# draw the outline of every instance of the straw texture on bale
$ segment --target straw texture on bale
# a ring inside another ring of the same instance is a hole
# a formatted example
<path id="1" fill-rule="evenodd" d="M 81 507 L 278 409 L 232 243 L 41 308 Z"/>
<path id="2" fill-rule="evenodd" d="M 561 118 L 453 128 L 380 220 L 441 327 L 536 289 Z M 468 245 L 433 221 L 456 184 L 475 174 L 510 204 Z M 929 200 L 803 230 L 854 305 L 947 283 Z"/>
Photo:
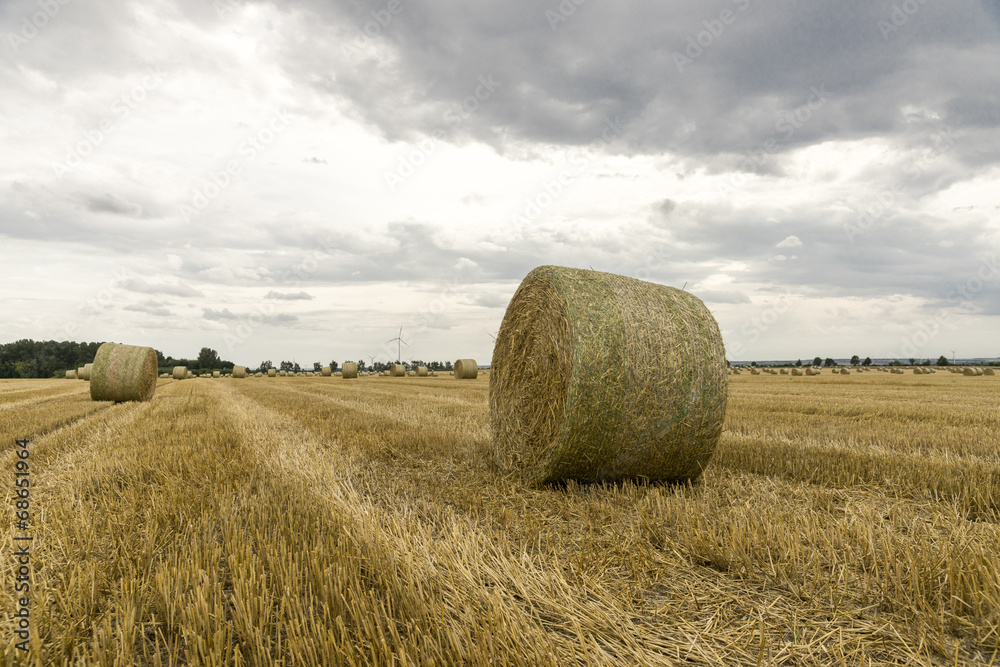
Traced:
<path id="1" fill-rule="evenodd" d="M 188 371 L 186 366 L 174 366 L 172 369 L 172 374 L 173 379 L 181 380 L 185 379 L 189 376 Z"/>
<path id="2" fill-rule="evenodd" d="M 967 367 L 963 371 L 963 375 L 968 376 L 981 376 L 984 374 L 982 369 L 978 368 Z"/>
<path id="3" fill-rule="evenodd" d="M 508 306 L 497 338 L 489 376 L 490 421 L 496 459 L 503 469 L 519 471 L 528 481 L 545 482 L 562 480 L 601 481 L 641 478 L 656 481 L 695 479 L 702 473 L 715 450 L 722 429 L 727 397 L 727 370 L 724 348 L 716 321 L 701 300 L 684 291 L 613 274 L 544 265 L 527 274 Z"/>
<path id="4" fill-rule="evenodd" d="M 216 378 L 220 378 L 221 376 L 221 372 L 217 370 L 213 371 L 212 372 L 211 377 Z"/>
<path id="5" fill-rule="evenodd" d="M 270 367 L 267 371 L 267 376 L 270 377 L 274 377 L 278 374 L 277 373 L 276 369 Z"/>
<path id="6" fill-rule="evenodd" d="M 77 371 L 73 370 L 69 370 L 65 371 L 65 379 L 77 379 Z"/>
<path id="7" fill-rule="evenodd" d="M 93 363 L 88 363 L 81 367 L 77 371 L 77 378 L 87 381 L 91 380 L 93 369 Z"/>
<path id="8" fill-rule="evenodd" d="M 982 368 L 983 375 L 990 376 L 994 376 L 995 372 L 993 368 L 984 368 L 983 370 Z"/>
<path id="9" fill-rule="evenodd" d="M 152 397 L 157 383 L 157 357 L 153 348 L 109 343 L 103 343 L 96 353 L 90 380 L 90 391 L 92 400 L 121 402 L 130 401 L 149 401 Z"/>
<path id="10" fill-rule="evenodd" d="M 838 372 L 842 375 L 846 375 L 850 374 L 850 370 L 845 368 L 841 368 Z"/>
<path id="11" fill-rule="evenodd" d="M 789 370 L 787 369 L 781 369 L 780 372 L 780 374 L 789 374 Z"/>
<path id="12" fill-rule="evenodd" d="M 795 368 L 797 369 L 792 369 L 791 374 L 791 375 L 796 376 L 803 376 L 803 372 L 801 369 Z"/>
<path id="13" fill-rule="evenodd" d="M 342 379 L 352 379 L 358 377 L 358 366 L 356 362 L 344 362 L 342 369 Z"/>
<path id="14" fill-rule="evenodd" d="M 391 364 L 389 372 L 390 376 L 394 377 L 398 377 L 406 375 L 405 365 L 401 364 Z"/>
<path id="15" fill-rule="evenodd" d="M 325 377 L 327 376 L 331 376 L 332 374 L 332 370 L 330 366 L 323 366 L 321 369 L 321 375 Z"/>
<path id="16" fill-rule="evenodd" d="M 416 377 L 417 376 L 423 377 L 428 376 L 428 368 L 425 366 L 417 366 L 415 370 Z"/>
<path id="17" fill-rule="evenodd" d="M 454 369 L 453 373 L 456 379 L 477 379 L 479 370 L 477 362 L 473 359 L 458 359 L 454 364 Z"/>
<path id="18" fill-rule="evenodd" d="M 233 370 L 232 377 L 237 378 L 247 378 L 247 370 L 245 366 L 234 366 Z"/>
<path id="19" fill-rule="evenodd" d="M 406 372 L 406 375 L 411 377 L 414 376 L 415 376 L 415 372 L 412 370 Z"/>

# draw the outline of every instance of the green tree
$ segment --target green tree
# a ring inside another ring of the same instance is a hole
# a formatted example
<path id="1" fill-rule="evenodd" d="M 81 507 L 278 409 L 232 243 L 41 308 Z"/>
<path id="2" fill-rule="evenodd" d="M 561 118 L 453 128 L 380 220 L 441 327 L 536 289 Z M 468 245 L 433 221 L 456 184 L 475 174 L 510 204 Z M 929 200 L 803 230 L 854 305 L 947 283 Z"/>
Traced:
<path id="1" fill-rule="evenodd" d="M 858 355 L 853 355 L 851 358 L 850 363 L 852 366 L 856 366 L 860 364 L 862 362 L 861 361 Z"/>
<path id="2" fill-rule="evenodd" d="M 267 361 L 262 361 L 258 369 L 260 373 L 265 373 L 271 368 L 273 368 L 273 363 L 269 360 L 265 360 Z"/>
<path id="3" fill-rule="evenodd" d="M 331 361 L 330 364 L 331 372 L 336 372 L 338 368 L 338 362 L 334 361 Z"/>
<path id="4" fill-rule="evenodd" d="M 873 362 L 872 361 L 870 357 L 866 357 L 864 361 L 862 363 L 863 366 L 867 367 L 871 366 Z"/>
<path id="5" fill-rule="evenodd" d="M 198 360 L 199 368 L 204 369 L 215 369 L 220 367 L 221 361 L 217 352 L 209 347 L 204 347 L 199 351 Z"/>
<path id="6" fill-rule="evenodd" d="M 320 362 L 314 362 L 313 364 L 313 368 L 314 372 L 319 372 L 322 370 L 322 366 Z"/>
<path id="7" fill-rule="evenodd" d="M 938 358 L 937 363 L 937 365 L 941 366 L 945 366 L 950 365 L 950 363 L 946 356 L 942 355 Z"/>
<path id="8" fill-rule="evenodd" d="M 826 358 L 824 362 L 824 365 L 828 367 L 832 367 L 837 366 L 837 362 L 834 359 L 830 358 Z"/>
<path id="9" fill-rule="evenodd" d="M 796 363 L 795 365 L 796 367 L 800 367 L 802 366 L 802 362 L 800 358 Z"/>
<path id="10" fill-rule="evenodd" d="M 34 378 L 38 377 L 37 372 L 37 364 L 36 360 L 32 358 L 15 362 L 15 371 L 18 377 L 23 378 Z"/>
<path id="11" fill-rule="evenodd" d="M 914 358 L 910 358 L 909 360 L 909 364 L 910 366 L 914 366 L 915 364 L 915 360 Z"/>
<path id="12" fill-rule="evenodd" d="M 818 355 L 817 357 L 815 357 L 812 363 L 813 366 L 817 366 L 817 367 L 822 365 L 823 361 Z"/>

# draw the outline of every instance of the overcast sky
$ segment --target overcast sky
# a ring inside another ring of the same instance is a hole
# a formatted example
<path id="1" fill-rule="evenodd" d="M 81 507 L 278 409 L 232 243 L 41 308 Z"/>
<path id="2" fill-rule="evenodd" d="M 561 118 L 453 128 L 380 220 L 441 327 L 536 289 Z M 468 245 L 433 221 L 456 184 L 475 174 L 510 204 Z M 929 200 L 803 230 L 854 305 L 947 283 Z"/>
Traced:
<path id="1" fill-rule="evenodd" d="M 172 356 L 193 356 L 205 345 L 236 363 L 394 358 L 399 327 L 403 326 L 403 358 L 488 360 L 507 302 L 526 273 L 541 264 L 589 267 L 685 288 L 705 301 L 720 323 L 730 360 L 832 357 L 1000 356 L 1000 4 L 995 0 L 683 1 L 537 0 L 302 0 L 298 2 L 13 0 L 0 2 L 0 258 L 3 273 L 0 339 L 108 340 L 153 346 Z"/>

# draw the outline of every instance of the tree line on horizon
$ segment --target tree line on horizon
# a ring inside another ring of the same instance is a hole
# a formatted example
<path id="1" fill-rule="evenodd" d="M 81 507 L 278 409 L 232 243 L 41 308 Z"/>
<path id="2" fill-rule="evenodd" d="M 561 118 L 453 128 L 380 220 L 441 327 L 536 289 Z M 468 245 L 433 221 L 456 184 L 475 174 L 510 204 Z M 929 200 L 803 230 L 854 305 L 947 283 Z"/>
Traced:
<path id="1" fill-rule="evenodd" d="M 0 344 L 0 378 L 41 378 L 64 377 L 66 370 L 74 370 L 92 362 L 102 342 L 49 341 L 35 341 L 31 339 L 21 339 L 10 343 Z M 174 358 L 154 349 L 160 373 L 169 372 L 175 366 L 185 366 L 194 372 L 216 370 L 231 372 L 235 364 L 231 361 L 222 359 L 216 350 L 203 346 L 196 358 Z M 329 365 L 333 372 L 341 366 L 336 360 L 324 364 L 316 360 L 308 369 L 295 362 L 282 360 L 277 367 L 269 360 L 261 362 L 257 368 L 247 367 L 249 371 L 266 373 L 269 368 L 295 372 L 310 371 L 319 372 L 323 365 Z M 392 363 L 404 363 L 408 370 L 425 365 L 429 370 L 442 371 L 453 371 L 453 363 L 449 361 L 432 361 L 414 360 L 403 362 L 397 361 Z M 389 371 L 390 363 L 377 361 L 366 363 L 363 359 L 357 361 L 359 371 Z"/>

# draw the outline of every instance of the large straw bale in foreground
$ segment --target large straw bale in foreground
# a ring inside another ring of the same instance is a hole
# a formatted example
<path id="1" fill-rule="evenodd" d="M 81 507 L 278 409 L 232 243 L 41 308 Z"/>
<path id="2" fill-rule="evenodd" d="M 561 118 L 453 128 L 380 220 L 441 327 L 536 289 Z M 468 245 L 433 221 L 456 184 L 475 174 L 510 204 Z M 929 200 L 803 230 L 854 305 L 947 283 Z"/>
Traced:
<path id="1" fill-rule="evenodd" d="M 722 429 L 727 397 L 727 371 L 722 340 L 715 320 L 701 301 L 685 291 L 612 274 L 544 265 L 528 273 L 509 304 L 496 341 L 489 377 L 490 420 L 496 458 L 503 468 L 519 470 L 530 481 L 543 482 L 570 479 L 597 481 L 637 478 L 653 480 L 685 480 L 698 478 L 714 452 Z"/>
<path id="2" fill-rule="evenodd" d="M 473 359 L 460 359 L 454 362 L 454 369 L 453 373 L 456 379 L 476 379 L 478 376 L 478 363 Z"/>
<path id="3" fill-rule="evenodd" d="M 234 366 L 233 369 L 232 377 L 237 378 L 247 378 L 247 368 L 244 366 Z"/>
<path id="4" fill-rule="evenodd" d="M 103 343 L 96 353 L 91 374 L 90 391 L 92 400 L 121 402 L 128 401 L 149 401 L 152 397 L 157 383 L 157 357 L 153 348 L 109 343 Z"/>
<path id="5" fill-rule="evenodd" d="M 341 373 L 343 379 L 353 379 L 358 377 L 358 366 L 356 362 L 344 362 Z"/>
<path id="6" fill-rule="evenodd" d="M 406 372 L 405 365 L 401 364 L 391 364 L 389 372 L 390 376 L 394 377 L 398 377 L 405 376 Z"/>

